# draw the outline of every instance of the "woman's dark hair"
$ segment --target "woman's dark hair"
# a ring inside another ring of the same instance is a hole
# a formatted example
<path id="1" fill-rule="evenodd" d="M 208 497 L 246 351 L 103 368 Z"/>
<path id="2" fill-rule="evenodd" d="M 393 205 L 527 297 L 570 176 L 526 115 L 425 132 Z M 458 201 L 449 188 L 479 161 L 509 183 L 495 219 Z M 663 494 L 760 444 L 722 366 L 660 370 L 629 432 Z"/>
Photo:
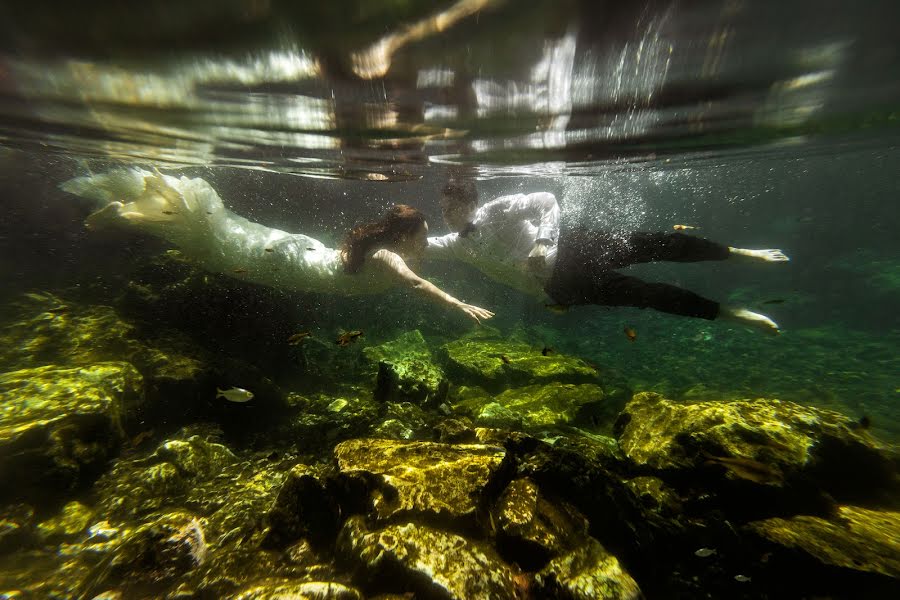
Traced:
<path id="1" fill-rule="evenodd" d="M 426 220 L 424 215 L 421 211 L 407 205 L 398 204 L 391 207 L 381 220 L 361 225 L 351 230 L 341 246 L 344 253 L 344 268 L 347 273 L 355 273 L 359 271 L 369 253 L 374 249 L 389 247 L 414 234 L 425 226 Z"/>
<path id="2" fill-rule="evenodd" d="M 477 189 L 475 183 L 472 179 L 461 179 L 450 177 L 447 181 L 442 190 L 442 207 L 449 207 L 453 205 L 466 204 L 478 204 L 478 198 Z"/>

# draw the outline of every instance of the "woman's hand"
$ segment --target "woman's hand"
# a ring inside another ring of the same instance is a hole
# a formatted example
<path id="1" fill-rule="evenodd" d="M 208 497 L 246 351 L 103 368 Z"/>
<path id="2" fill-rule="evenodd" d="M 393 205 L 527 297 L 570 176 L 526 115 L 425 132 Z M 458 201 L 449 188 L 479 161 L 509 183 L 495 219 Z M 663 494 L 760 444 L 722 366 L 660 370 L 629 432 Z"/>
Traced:
<path id="1" fill-rule="evenodd" d="M 494 316 L 494 313 L 485 309 L 472 305 L 460 302 L 459 307 L 464 313 L 480 324 L 481 319 L 488 319 Z"/>

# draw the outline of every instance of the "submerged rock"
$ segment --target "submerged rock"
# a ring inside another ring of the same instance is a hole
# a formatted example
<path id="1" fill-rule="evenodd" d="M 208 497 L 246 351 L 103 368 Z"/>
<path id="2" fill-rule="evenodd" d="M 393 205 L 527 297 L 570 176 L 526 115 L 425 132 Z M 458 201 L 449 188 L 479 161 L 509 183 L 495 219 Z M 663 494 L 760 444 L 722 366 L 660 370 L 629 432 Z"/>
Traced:
<path id="1" fill-rule="evenodd" d="M 376 346 L 365 347 L 363 353 L 376 372 L 375 398 L 381 401 L 400 402 L 409 402 L 422 405 L 436 406 L 443 402 L 447 395 L 448 383 L 441 368 L 433 362 L 430 350 L 418 329 L 405 333 L 395 340 Z"/>
<path id="2" fill-rule="evenodd" d="M 461 383 L 474 383 L 496 392 L 510 386 L 555 382 L 564 383 L 591 383 L 597 381 L 597 371 L 579 359 L 556 353 L 543 354 L 541 348 L 535 348 L 523 343 L 498 340 L 468 339 L 463 338 L 444 345 L 442 351 L 451 377 Z"/>
<path id="3" fill-rule="evenodd" d="M 272 506 L 266 516 L 267 530 L 263 543 L 269 547 L 281 547 L 294 540 L 306 537 L 318 543 L 325 543 L 336 535 L 339 522 L 339 507 L 326 489 L 322 479 L 322 470 L 302 464 L 293 466 L 287 475 Z"/>
<path id="4" fill-rule="evenodd" d="M 617 424 L 620 447 L 636 467 L 659 472 L 692 471 L 699 473 L 719 472 L 728 480 L 771 486 L 781 486 L 802 475 L 804 486 L 814 485 L 838 498 L 868 497 L 897 488 L 892 460 L 868 434 L 856 428 L 851 420 L 835 412 L 797 405 L 790 402 L 766 399 L 716 402 L 678 403 L 652 393 L 639 393 L 628 403 Z"/>
<path id="5" fill-rule="evenodd" d="M 143 400 L 143 379 L 129 363 L 111 362 L 76 368 L 49 366 L 0 374 L 0 480 L 10 482 L 2 493 L 10 496 L 45 495 L 48 489 L 70 490 L 96 476 L 122 440 L 126 421 L 141 407 Z"/>
<path id="6" fill-rule="evenodd" d="M 520 478 L 511 482 L 504 491 L 495 507 L 494 522 L 497 528 L 498 546 L 502 554 L 527 570 L 534 571 L 544 567 L 550 559 L 576 547 L 587 539 L 588 521 L 575 508 L 563 502 L 552 502 L 546 499 L 535 482 L 527 478 Z"/>
<path id="7" fill-rule="evenodd" d="M 37 527 L 38 534 L 46 541 L 76 536 L 86 531 L 92 520 L 93 512 L 90 508 L 79 502 L 75 501 L 66 504 L 59 515 L 40 523 Z"/>
<path id="8" fill-rule="evenodd" d="M 345 584 L 336 582 L 306 581 L 297 582 L 286 579 L 276 579 L 265 582 L 258 583 L 230 597 L 233 600 L 362 600 L 363 596 L 359 591 Z"/>
<path id="9" fill-rule="evenodd" d="M 834 517 L 828 519 L 805 515 L 800 515 L 789 518 L 775 518 L 749 523 L 747 528 L 769 541 L 784 547 L 802 551 L 823 564 L 884 575 L 900 580 L 900 512 L 871 510 L 852 506 L 841 506 Z"/>
<path id="10" fill-rule="evenodd" d="M 468 412 L 482 425 L 491 426 L 503 426 L 514 428 L 519 425 L 529 429 L 537 429 L 578 423 L 587 415 L 594 415 L 606 412 L 603 406 L 604 395 L 601 387 L 595 384 L 570 384 L 554 382 L 508 389 L 494 396 L 483 396 L 472 394 L 456 403 L 454 408 Z"/>
<path id="11" fill-rule="evenodd" d="M 501 559 L 491 547 L 456 534 L 411 523 L 390 526 L 372 531 L 367 528 L 362 517 L 354 516 L 345 523 L 338 540 L 338 553 L 358 567 L 359 579 L 366 582 L 364 587 L 373 593 L 410 591 L 425 598 L 442 598 L 452 600 L 467 600 L 473 598 L 512 599 L 518 597 L 521 574 Z"/>
<path id="12" fill-rule="evenodd" d="M 596 540 L 590 539 L 579 547 L 553 560 L 535 576 L 541 591 L 540 597 L 552 597 L 576 600 L 637 600 L 643 597 L 638 584 L 621 566 L 617 558 L 611 554 Z"/>
<path id="13" fill-rule="evenodd" d="M 501 448 L 476 444 L 445 444 L 430 442 L 407 442 L 373 439 L 356 439 L 339 444 L 334 452 L 342 477 L 362 478 L 371 489 L 368 501 L 370 508 L 379 519 L 397 518 L 401 515 L 434 518 L 441 520 L 473 519 L 485 491 L 500 471 L 506 454 Z"/>

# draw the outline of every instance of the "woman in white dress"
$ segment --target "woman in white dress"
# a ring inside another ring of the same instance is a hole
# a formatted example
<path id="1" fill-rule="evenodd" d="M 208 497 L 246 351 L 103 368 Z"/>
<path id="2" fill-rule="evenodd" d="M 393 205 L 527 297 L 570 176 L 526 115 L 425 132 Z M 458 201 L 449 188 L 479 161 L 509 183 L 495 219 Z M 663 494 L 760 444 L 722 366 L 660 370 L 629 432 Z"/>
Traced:
<path id="1" fill-rule="evenodd" d="M 459 310 L 478 322 L 493 316 L 492 312 L 460 301 L 414 273 L 403 259 L 419 256 L 427 245 L 428 227 L 422 212 L 408 206 L 395 204 L 381 220 L 358 227 L 351 231 L 341 248 L 328 248 L 318 240 L 302 234 L 293 234 L 252 222 L 228 210 L 212 186 L 203 179 L 170 176 L 137 168 L 129 168 L 69 180 L 61 185 L 62 190 L 96 201 L 99 208 L 87 218 L 86 225 L 92 228 L 113 224 L 135 227 L 173 243 L 205 269 L 252 282 L 283 289 L 349 295 L 378 293 L 396 285 L 408 287 L 446 306 Z"/>

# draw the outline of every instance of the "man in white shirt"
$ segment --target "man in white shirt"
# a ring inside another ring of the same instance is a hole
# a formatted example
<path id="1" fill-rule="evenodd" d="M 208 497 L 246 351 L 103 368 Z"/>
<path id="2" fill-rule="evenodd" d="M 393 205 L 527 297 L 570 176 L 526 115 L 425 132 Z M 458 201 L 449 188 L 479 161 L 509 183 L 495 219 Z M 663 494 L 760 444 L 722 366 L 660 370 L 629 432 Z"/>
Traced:
<path id="1" fill-rule="evenodd" d="M 690 262 L 741 257 L 772 262 L 782 262 L 790 260 L 778 249 L 752 250 L 729 247 L 704 239 L 679 233 L 637 232 L 620 236 L 573 226 L 559 232 L 560 212 L 555 196 L 546 192 L 502 196 L 478 207 L 474 181 L 451 179 L 443 189 L 441 207 L 445 221 L 453 233 L 428 239 L 425 258 L 458 260 L 468 263 L 498 282 L 562 306 L 593 304 L 607 306 L 632 306 L 697 318 L 734 320 L 773 333 L 779 333 L 777 324 L 764 315 L 741 308 L 728 307 L 673 285 L 645 281 L 618 273 L 615 269 L 638 263 L 664 261 Z"/>

